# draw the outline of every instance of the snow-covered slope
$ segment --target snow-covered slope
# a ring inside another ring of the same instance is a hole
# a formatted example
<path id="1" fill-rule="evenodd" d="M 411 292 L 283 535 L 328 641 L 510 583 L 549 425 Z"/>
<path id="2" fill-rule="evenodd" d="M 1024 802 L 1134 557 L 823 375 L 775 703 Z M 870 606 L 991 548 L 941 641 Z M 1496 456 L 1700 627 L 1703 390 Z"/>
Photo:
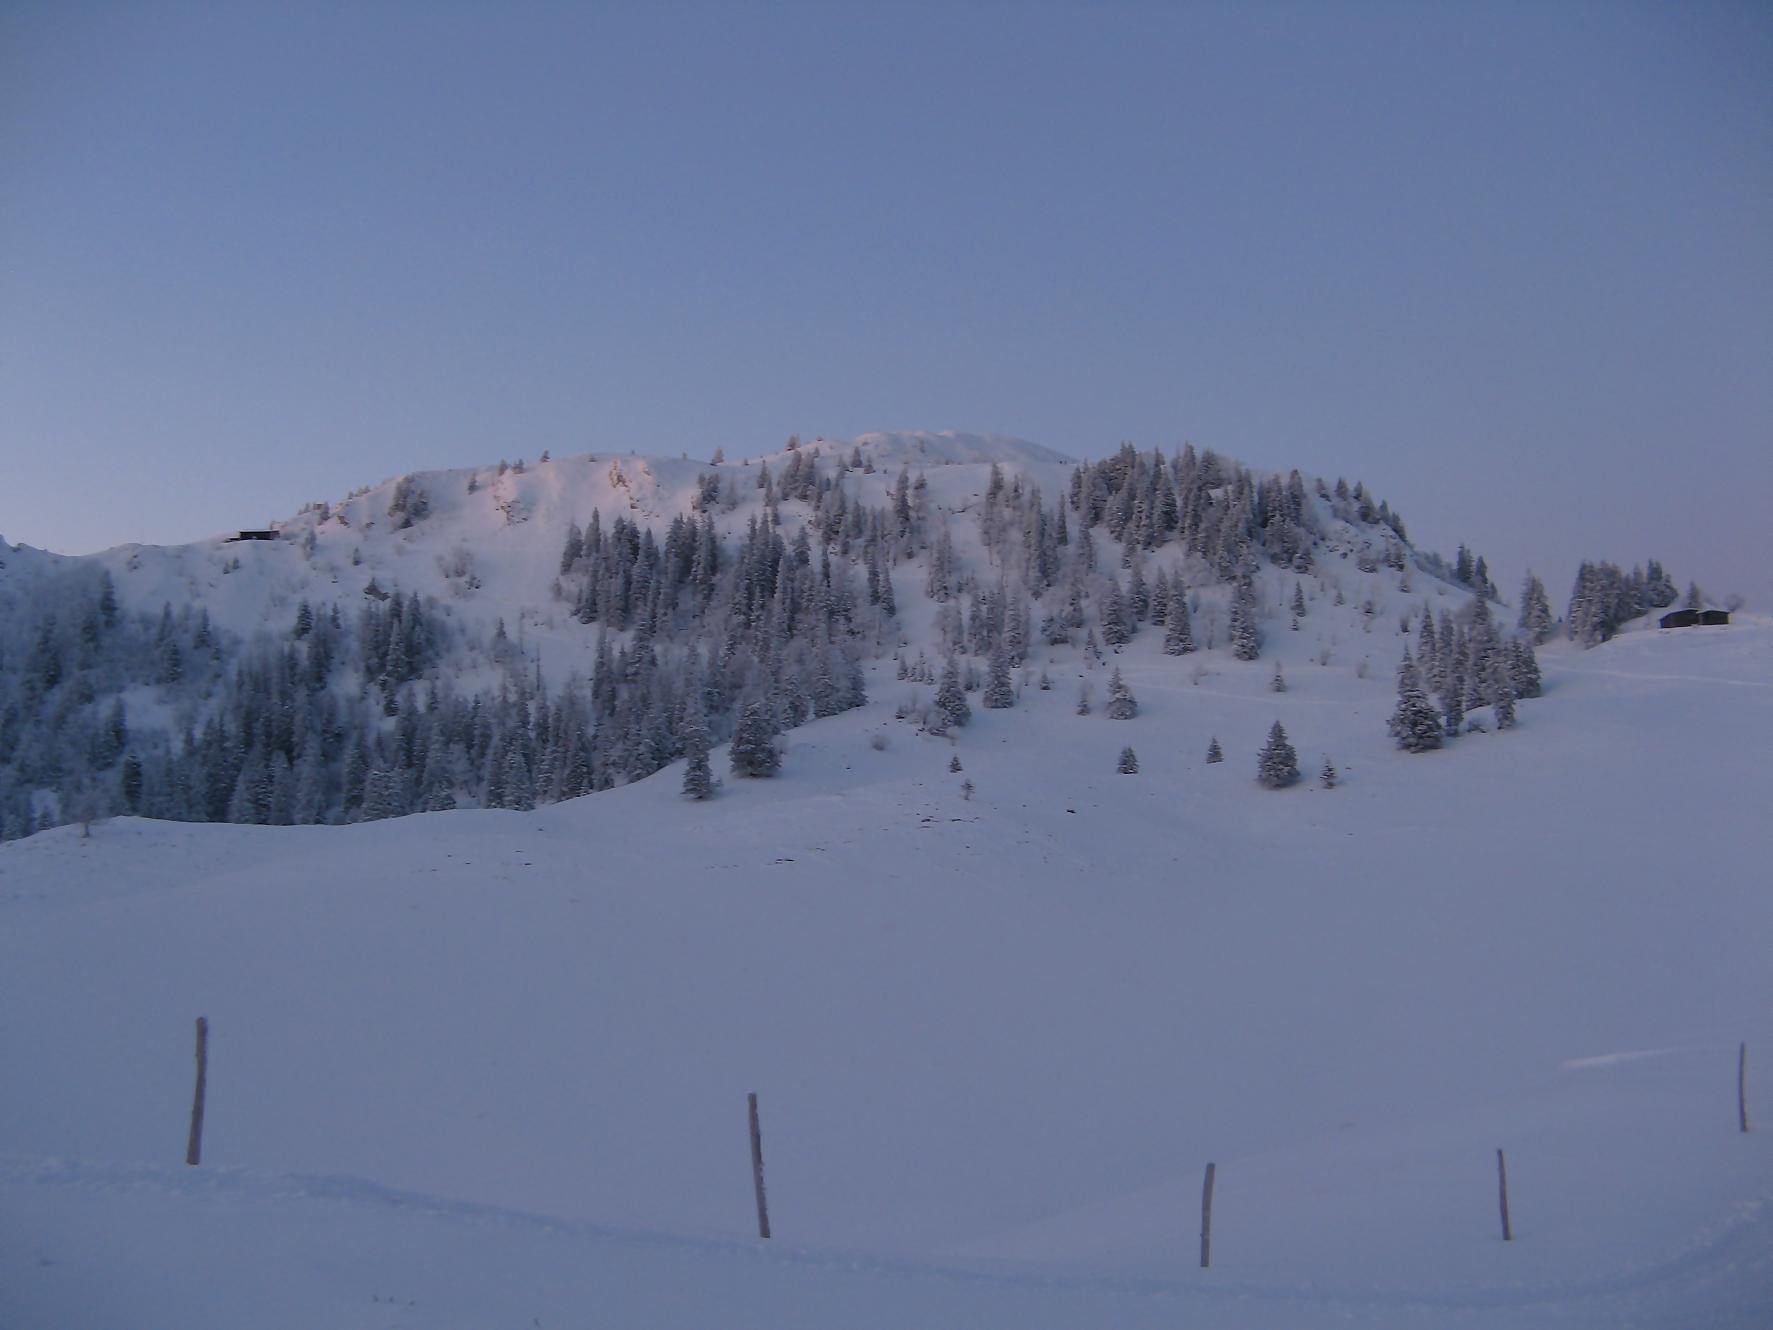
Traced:
<path id="1" fill-rule="evenodd" d="M 838 441 L 833 445 L 840 450 L 852 445 L 877 467 L 956 465 L 1002 464 L 1008 466 L 1069 464 L 1077 460 L 1041 445 L 1004 435 L 945 431 L 882 431 L 863 434 L 851 442 Z"/>
<path id="2" fill-rule="evenodd" d="M 1766 758 L 1773 734 L 1773 625 L 1630 634 L 1589 652 L 1547 652 L 1547 692 L 1509 733 L 1470 735 L 1440 754 L 1404 755 L 1383 734 L 1396 627 L 1364 679 L 1359 619 L 1324 666 L 1310 617 L 1259 661 L 1164 657 L 1148 631 L 1115 658 L 1141 702 L 1136 721 L 1073 713 L 1081 673 L 1100 695 L 1102 668 L 1071 652 L 1047 665 L 1055 684 L 944 738 L 896 721 L 890 662 L 873 667 L 870 706 L 795 730 L 782 776 L 684 804 L 676 771 L 534 813 L 465 811 L 339 828 L 110 823 L 41 834 L 0 848 L 1 1280 L 8 1325 L 1284 1326 L 1766 1326 L 1773 1298 L 1773 1154 L 1767 1133 L 1736 1130 L 1737 1048 L 1773 1049 Z M 1273 719 L 1284 719 L 1308 771 L 1332 754 L 1345 783 L 1270 793 L 1254 784 L 1254 752 Z M 213 1022 L 205 1162 L 182 1168 L 192 1018 Z M 744 1095 L 760 1094 L 774 1241 L 753 1239 Z M 1218 1164 L 1212 1269 L 1196 1262 L 1201 1167 Z M 1507 1149 L 1516 1240 L 1499 1241 L 1494 1168 Z M 553 503 L 547 482 L 522 477 L 532 513 Z M 1124 744 L 1137 745 L 1140 774 L 1114 772 Z M 1292 686 L 1268 690 L 1275 657 Z"/>
<path id="3" fill-rule="evenodd" d="M 606 526 L 620 516 L 663 535 L 672 518 L 690 513 L 702 477 L 718 476 L 731 503 L 710 507 L 723 536 L 736 537 L 762 509 L 756 480 L 764 467 L 780 475 L 793 454 L 780 451 L 721 464 L 605 453 L 531 461 L 521 471 L 504 466 L 417 472 L 366 488 L 341 501 L 312 505 L 278 524 L 275 541 L 237 541 L 233 530 L 185 546 L 124 546 L 82 559 L 0 545 L 0 608 L 38 596 L 51 575 L 74 567 L 110 571 L 122 608 L 157 615 L 163 607 L 202 606 L 220 630 L 244 639 L 257 632 L 286 633 L 301 600 L 355 610 L 368 587 L 434 597 L 472 642 L 482 643 L 500 621 L 534 653 L 550 681 L 590 669 L 596 634 L 574 622 L 553 592 L 568 528 L 598 512 Z M 925 477 L 935 507 L 964 515 L 984 491 L 991 463 L 1000 463 L 1044 488 L 1049 503 L 1063 491 L 1071 460 L 1037 444 L 997 435 L 914 431 L 866 434 L 854 440 L 815 440 L 803 448 L 828 474 L 855 455 L 867 466 L 844 477 L 854 501 L 879 506 L 902 467 Z M 404 528 L 388 511 L 402 483 L 424 495 L 429 514 Z M 800 504 L 783 505 L 789 534 L 801 523 Z"/>

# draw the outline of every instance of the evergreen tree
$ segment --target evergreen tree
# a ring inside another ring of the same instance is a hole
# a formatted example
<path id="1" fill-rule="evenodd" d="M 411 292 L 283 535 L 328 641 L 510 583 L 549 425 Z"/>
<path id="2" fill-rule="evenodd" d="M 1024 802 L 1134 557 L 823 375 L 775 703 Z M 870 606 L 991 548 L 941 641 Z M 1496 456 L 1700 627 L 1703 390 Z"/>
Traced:
<path id="1" fill-rule="evenodd" d="M 1509 659 L 1503 651 L 1497 651 L 1492 654 L 1488 669 L 1488 692 L 1498 731 L 1512 728 L 1516 722 L 1515 697 L 1511 676 Z"/>
<path id="2" fill-rule="evenodd" d="M 934 701 L 934 706 L 945 727 L 963 727 L 969 722 L 971 713 L 961 681 L 957 659 L 949 656 Z"/>
<path id="3" fill-rule="evenodd" d="M 1537 576 L 1529 571 L 1523 585 L 1517 625 L 1534 645 L 1542 644 L 1552 636 L 1554 625 L 1549 599 L 1542 582 Z"/>
<path id="4" fill-rule="evenodd" d="M 1277 720 L 1272 727 L 1267 741 L 1259 754 L 1258 781 L 1264 788 L 1277 789 L 1295 784 L 1300 778 L 1296 752 L 1290 743 L 1281 723 Z"/>
<path id="5" fill-rule="evenodd" d="M 1320 773 L 1320 783 L 1324 789 L 1335 789 L 1339 781 L 1338 772 L 1327 755 Z"/>
<path id="6" fill-rule="evenodd" d="M 1271 691 L 1278 693 L 1286 692 L 1288 687 L 1283 675 L 1280 663 L 1277 661 L 1270 685 Z"/>
<path id="7" fill-rule="evenodd" d="M 693 690 L 685 703 L 682 740 L 687 761 L 682 786 L 682 794 L 691 800 L 700 801 L 711 798 L 715 788 L 709 759 L 710 737 L 700 697 Z"/>
<path id="8" fill-rule="evenodd" d="M 1457 737 L 1461 730 L 1465 716 L 1464 694 L 1465 696 L 1463 673 L 1455 675 L 1442 699 L 1444 714 L 1444 732 L 1447 738 Z"/>
<path id="9" fill-rule="evenodd" d="M 361 814 L 362 821 L 378 820 L 399 816 L 405 811 L 400 794 L 398 778 L 388 767 L 378 762 L 366 778 Z M 533 798 L 530 803 L 533 808 Z"/>
<path id="10" fill-rule="evenodd" d="M 1418 647 L 1417 654 L 1420 676 L 1425 682 L 1432 679 L 1437 675 L 1436 654 L 1438 640 L 1432 612 L 1425 607 L 1422 616 L 1417 642 Z"/>
<path id="11" fill-rule="evenodd" d="M 527 812 L 536 806 L 535 787 L 532 771 L 524 753 L 520 732 L 513 731 L 507 743 L 501 771 L 502 807 Z"/>
<path id="12" fill-rule="evenodd" d="M 1128 720 L 1136 717 L 1138 710 L 1137 702 L 1130 688 L 1125 682 L 1118 667 L 1113 670 L 1108 689 L 1108 699 L 1105 710 L 1106 717 L 1115 720 Z"/>
<path id="13" fill-rule="evenodd" d="M 1103 643 L 1117 650 L 1128 642 L 1132 635 L 1132 617 L 1117 579 L 1110 579 L 1101 614 L 1101 639 Z"/>
<path id="14" fill-rule="evenodd" d="M 1254 590 L 1249 580 L 1239 581 L 1232 598 L 1230 620 L 1230 637 L 1235 659 L 1251 661 L 1259 658 L 1261 641 L 1256 621 Z"/>
<path id="15" fill-rule="evenodd" d="M 1399 748 L 1409 752 L 1422 752 L 1440 748 L 1443 742 L 1441 718 L 1423 686 L 1415 664 L 1406 653 L 1398 674 L 1398 701 L 1387 727 Z"/>
<path id="16" fill-rule="evenodd" d="M 132 753 L 124 759 L 120 770 L 119 789 L 125 810 L 132 816 L 140 811 L 143 786 L 143 766 L 140 757 Z"/>
<path id="17" fill-rule="evenodd" d="M 1139 770 L 1139 764 L 1134 750 L 1130 745 L 1121 750 L 1117 770 L 1121 774 L 1137 774 Z"/>
<path id="18" fill-rule="evenodd" d="M 1206 763 L 1211 764 L 1223 762 L 1223 753 L 1216 736 L 1211 739 L 1206 755 Z"/>
<path id="19" fill-rule="evenodd" d="M 1009 660 L 1009 652 L 1001 635 L 993 645 L 990 652 L 988 681 L 982 696 L 982 705 L 989 709 L 1001 709 L 1014 706 L 1016 701 Z"/>
<path id="20" fill-rule="evenodd" d="M 1516 639 L 1509 644 L 1510 681 L 1516 698 L 1532 698 L 1540 696 L 1542 691 L 1542 678 L 1533 648 L 1527 641 Z"/>
<path id="21" fill-rule="evenodd" d="M 1179 578 L 1172 585 L 1169 604 L 1165 620 L 1165 633 L 1162 650 L 1165 654 L 1175 656 L 1189 654 L 1196 649 L 1192 633 L 1185 588 Z"/>
<path id="22" fill-rule="evenodd" d="M 948 769 L 950 773 L 960 773 L 963 769 L 962 764 L 958 754 L 953 754 L 951 758 Z"/>
<path id="23" fill-rule="evenodd" d="M 775 775 L 781 765 L 781 755 L 776 740 L 776 729 L 767 707 L 760 700 L 753 700 L 745 706 L 731 744 L 731 768 L 740 777 L 769 777 Z"/>

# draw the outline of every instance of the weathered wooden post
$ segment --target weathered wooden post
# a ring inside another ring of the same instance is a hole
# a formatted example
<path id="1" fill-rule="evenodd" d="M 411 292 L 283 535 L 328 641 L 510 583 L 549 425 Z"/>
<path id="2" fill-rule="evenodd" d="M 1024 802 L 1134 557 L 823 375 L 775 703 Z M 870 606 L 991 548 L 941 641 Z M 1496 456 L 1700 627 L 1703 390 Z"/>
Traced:
<path id="1" fill-rule="evenodd" d="M 1505 1156 L 1503 1150 L 1499 1148 L 1497 1152 L 1499 1184 L 1499 1195 L 1502 1236 L 1504 1241 L 1512 1241 Z"/>
<path id="2" fill-rule="evenodd" d="M 187 1166 L 195 1166 L 200 1163 L 206 1084 L 208 1026 L 206 1017 L 199 1017 L 196 1021 L 196 1079 L 186 1157 Z"/>
<path id="3" fill-rule="evenodd" d="M 1739 1130 L 1744 1134 L 1750 1131 L 1746 1099 L 1747 1045 L 1745 1041 L 1740 1044 L 1738 1073 Z"/>
<path id="4" fill-rule="evenodd" d="M 766 1200 L 758 1102 L 756 1093 L 749 1093 L 748 1099 L 750 1138 L 759 1234 L 761 1239 L 769 1239 L 771 1235 Z"/>
<path id="5" fill-rule="evenodd" d="M 1200 1244 L 1200 1266 L 1207 1269 L 1210 1265 L 1211 1221 L 1212 1206 L 1215 1182 L 1216 1165 L 1210 1161 L 1206 1167 L 1203 1187 Z"/>

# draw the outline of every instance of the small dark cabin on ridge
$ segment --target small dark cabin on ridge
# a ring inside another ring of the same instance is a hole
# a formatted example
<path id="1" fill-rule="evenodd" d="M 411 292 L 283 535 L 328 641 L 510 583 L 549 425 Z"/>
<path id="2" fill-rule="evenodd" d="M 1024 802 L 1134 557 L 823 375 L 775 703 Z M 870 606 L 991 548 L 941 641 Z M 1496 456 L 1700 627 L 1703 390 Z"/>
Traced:
<path id="1" fill-rule="evenodd" d="M 232 543 L 240 541 L 271 541 L 279 538 L 279 533 L 275 530 L 240 530 L 237 535 L 228 538 L 224 543 Z"/>
<path id="2" fill-rule="evenodd" d="M 1713 609 L 1700 610 L 1690 609 L 1683 609 L 1664 615 L 1659 622 L 1663 629 L 1696 626 L 1716 626 L 1727 625 L 1731 619 L 1728 611 Z"/>

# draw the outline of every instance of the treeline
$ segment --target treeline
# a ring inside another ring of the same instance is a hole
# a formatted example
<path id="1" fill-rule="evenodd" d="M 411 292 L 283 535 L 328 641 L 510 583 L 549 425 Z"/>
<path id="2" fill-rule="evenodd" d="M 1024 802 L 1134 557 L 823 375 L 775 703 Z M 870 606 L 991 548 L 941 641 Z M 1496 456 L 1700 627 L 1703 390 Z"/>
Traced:
<path id="1" fill-rule="evenodd" d="M 1647 567 L 1635 565 L 1629 574 L 1613 563 L 1584 561 L 1579 567 L 1565 617 L 1567 634 L 1586 648 L 1611 638 L 1623 624 L 1648 612 L 1674 604 L 1680 594 L 1657 560 L 1649 560 Z M 1699 598 L 1696 588 L 1693 594 L 1696 605 Z"/>
<path id="2" fill-rule="evenodd" d="M 122 812 L 169 819 L 283 824 L 348 822 L 464 806 L 526 808 L 641 778 L 685 754 L 687 745 L 724 741 L 748 705 L 772 735 L 814 716 L 833 715 L 865 701 L 860 663 L 867 635 L 878 635 L 892 616 L 891 575 L 875 548 L 864 581 L 826 549 L 815 559 L 804 532 L 790 545 L 765 521 L 755 521 L 733 551 L 712 536 L 712 524 L 678 520 L 662 544 L 623 520 L 604 539 L 595 522 L 563 565 L 559 589 L 584 620 L 600 625 L 593 675 L 547 690 L 536 667 L 499 626 L 483 649 L 501 679 L 496 687 L 466 694 L 451 682 L 470 645 L 436 602 L 371 586 L 355 614 L 299 603 L 287 631 L 238 642 L 216 631 L 203 610 L 121 615 L 109 576 L 78 568 L 8 615 L 0 637 L 0 839 L 67 822 Z"/>
<path id="3" fill-rule="evenodd" d="M 1070 479 L 1069 505 L 1087 527 L 1101 526 L 1130 550 L 1152 551 L 1173 540 L 1211 565 L 1218 577 L 1229 582 L 1254 571 L 1253 556 L 1258 550 L 1279 568 L 1304 573 L 1314 570 L 1314 551 L 1323 532 L 1311 495 L 1326 505 L 1332 517 L 1356 527 L 1372 528 L 1379 554 L 1362 571 L 1374 572 L 1379 563 L 1401 571 L 1405 565 L 1406 532 L 1403 519 L 1387 502 L 1375 499 L 1362 482 L 1316 480 L 1309 489 L 1300 471 L 1262 476 L 1207 449 L 1198 452 L 1189 444 L 1168 458 L 1159 450 L 1144 454 L 1127 444 L 1105 461 L 1077 466 Z M 1461 547 L 1457 581 L 1482 590 L 1488 583 L 1469 551 Z M 1438 556 L 1424 555 L 1421 562 L 1440 576 L 1445 566 Z"/>

